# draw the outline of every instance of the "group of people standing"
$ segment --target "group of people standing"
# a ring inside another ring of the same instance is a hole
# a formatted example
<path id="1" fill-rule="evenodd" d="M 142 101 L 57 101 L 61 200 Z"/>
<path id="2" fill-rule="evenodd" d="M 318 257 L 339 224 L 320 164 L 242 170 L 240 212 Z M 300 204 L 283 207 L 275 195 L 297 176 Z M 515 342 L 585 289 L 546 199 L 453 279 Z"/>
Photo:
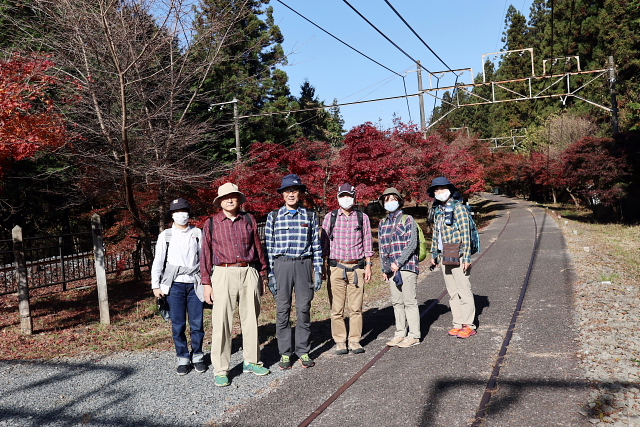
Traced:
<path id="1" fill-rule="evenodd" d="M 203 308 L 205 302 L 213 305 L 211 362 L 216 386 L 228 386 L 234 313 L 238 308 L 242 332 L 243 371 L 261 376 L 271 373 L 260 361 L 260 341 L 258 335 L 258 320 L 261 296 L 268 286 L 276 301 L 276 334 L 280 358 L 279 369 L 290 369 L 296 357 L 304 368 L 314 367 L 315 363 L 311 356 L 311 301 L 326 279 L 330 304 L 331 332 L 336 345 L 336 354 L 360 354 L 366 352 L 360 343 L 363 332 L 363 301 L 365 284 L 372 279 L 373 240 L 369 216 L 356 208 L 356 188 L 348 182 L 339 186 L 337 194 L 338 208 L 325 215 L 322 226 L 315 211 L 305 208 L 302 202 L 307 189 L 298 175 L 291 174 L 284 177 L 277 191 L 283 198 L 283 206 L 268 215 L 265 228 L 265 246 L 261 243 L 256 219 L 240 207 L 248 200 L 235 184 L 227 183 L 218 188 L 218 195 L 212 204 L 221 211 L 206 219 L 202 230 L 189 224 L 190 204 L 184 199 L 172 200 L 169 209 L 173 220 L 172 227 L 159 234 L 151 275 L 154 296 L 167 299 L 178 363 L 177 374 L 184 375 L 191 371 L 204 372 L 208 369 L 203 352 Z M 393 187 L 385 190 L 378 200 L 388 214 L 380 221 L 378 239 L 383 279 L 388 283 L 395 320 L 395 334 L 387 346 L 410 347 L 421 343 L 420 320 L 416 291 L 419 268 L 419 234 L 416 220 L 402 211 L 404 200 L 400 192 Z M 465 338 L 475 334 L 475 307 L 469 281 L 470 267 L 470 242 L 467 211 L 461 204 L 457 188 L 446 178 L 438 177 L 427 190 L 434 201 L 434 229 L 430 263 L 436 267 L 442 258 L 443 244 L 459 243 L 460 266 L 444 265 L 443 270 L 453 316 L 453 327 L 449 335 Z M 292 330 L 290 318 L 294 293 L 296 309 L 295 337 Z M 187 317 L 190 325 L 191 347 L 189 351 L 186 335 Z M 349 309 L 349 328 L 345 322 L 345 308 Z"/>

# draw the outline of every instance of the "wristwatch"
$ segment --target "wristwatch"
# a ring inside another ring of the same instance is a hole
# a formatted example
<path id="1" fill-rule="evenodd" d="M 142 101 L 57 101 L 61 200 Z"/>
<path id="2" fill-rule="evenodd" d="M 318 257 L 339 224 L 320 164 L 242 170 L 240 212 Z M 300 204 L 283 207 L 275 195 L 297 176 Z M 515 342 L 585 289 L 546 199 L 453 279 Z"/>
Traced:
<path id="1" fill-rule="evenodd" d="M 366 262 L 365 265 L 372 265 L 372 262 Z"/>

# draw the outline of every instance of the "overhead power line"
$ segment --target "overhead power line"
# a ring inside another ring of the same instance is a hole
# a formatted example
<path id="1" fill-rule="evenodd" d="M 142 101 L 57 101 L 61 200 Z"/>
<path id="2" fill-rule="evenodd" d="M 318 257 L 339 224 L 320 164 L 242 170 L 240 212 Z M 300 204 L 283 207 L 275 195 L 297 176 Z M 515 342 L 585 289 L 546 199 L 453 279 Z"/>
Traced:
<path id="1" fill-rule="evenodd" d="M 399 76 L 404 78 L 405 77 L 389 68 L 377 61 L 373 59 L 347 43 L 343 41 L 334 35 L 318 25 L 295 10 L 280 0 L 277 1 L 302 18 L 338 41 L 361 55 L 380 66 L 393 73 Z"/>
<path id="2" fill-rule="evenodd" d="M 395 47 L 399 50 L 416 64 L 423 69 L 429 73 L 433 75 L 433 73 L 423 66 L 415 59 L 411 56 L 394 42 L 380 30 L 364 16 L 353 6 L 346 0 L 343 0 L 346 4 L 364 20 L 381 35 Z"/>
<path id="3" fill-rule="evenodd" d="M 278 115 L 279 114 L 286 114 L 307 111 L 311 111 L 330 108 L 337 107 L 352 105 L 362 104 L 372 102 L 384 101 L 398 99 L 403 98 L 407 98 L 419 96 L 417 92 L 416 94 L 404 95 L 361 101 L 352 102 L 335 104 L 327 105 L 319 107 L 313 107 L 293 110 L 277 111 L 263 113 L 243 115 L 238 117 L 239 119 L 244 118 Z"/>
<path id="4" fill-rule="evenodd" d="M 400 14 L 388 0 L 384 0 L 385 2 L 403 22 L 414 34 L 431 52 L 447 69 L 451 71 L 451 69 L 433 50 L 421 37 L 410 25 Z"/>

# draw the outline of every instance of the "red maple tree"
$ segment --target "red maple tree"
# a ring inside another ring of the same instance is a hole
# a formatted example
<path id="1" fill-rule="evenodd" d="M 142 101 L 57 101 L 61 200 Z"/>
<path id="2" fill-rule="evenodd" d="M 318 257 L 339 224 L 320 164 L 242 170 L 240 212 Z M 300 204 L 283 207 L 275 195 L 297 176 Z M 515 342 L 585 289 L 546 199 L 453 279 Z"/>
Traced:
<path id="1" fill-rule="evenodd" d="M 64 118 L 57 112 L 49 92 L 61 83 L 59 79 L 46 73 L 55 65 L 49 59 L 40 57 L 24 57 L 16 53 L 10 60 L 0 60 L 0 175 L 4 174 L 11 162 L 31 158 L 40 150 L 59 147 L 65 143 L 68 136 Z"/>

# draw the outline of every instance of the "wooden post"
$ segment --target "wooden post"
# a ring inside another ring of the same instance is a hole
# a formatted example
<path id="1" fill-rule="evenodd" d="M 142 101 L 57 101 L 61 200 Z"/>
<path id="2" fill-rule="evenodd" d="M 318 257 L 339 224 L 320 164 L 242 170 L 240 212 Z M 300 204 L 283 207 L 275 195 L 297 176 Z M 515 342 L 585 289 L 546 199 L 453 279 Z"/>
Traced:
<path id="1" fill-rule="evenodd" d="M 110 324 L 110 320 L 107 285 L 105 262 L 105 251 L 103 242 L 101 222 L 100 217 L 97 213 L 92 216 L 91 222 L 93 241 L 95 265 L 98 295 L 100 315 L 100 322 L 107 325 Z"/>
<path id="2" fill-rule="evenodd" d="M 18 283 L 19 312 L 21 328 L 21 332 L 27 335 L 31 335 L 33 332 L 33 324 L 31 316 L 29 298 L 29 290 L 27 278 L 27 271 L 24 251 L 22 230 L 20 226 L 15 226 L 12 231 L 14 254 Z"/>

